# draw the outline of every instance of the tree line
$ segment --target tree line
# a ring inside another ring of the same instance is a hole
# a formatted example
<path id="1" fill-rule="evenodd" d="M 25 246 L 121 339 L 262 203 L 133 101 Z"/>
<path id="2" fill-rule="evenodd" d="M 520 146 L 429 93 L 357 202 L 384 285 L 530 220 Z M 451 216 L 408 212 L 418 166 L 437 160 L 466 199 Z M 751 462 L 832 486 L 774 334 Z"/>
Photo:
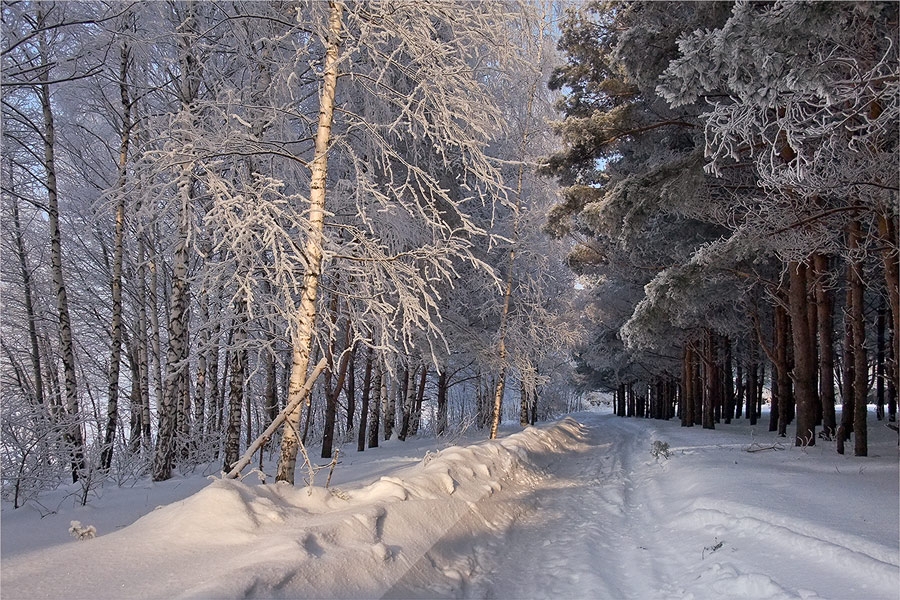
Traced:
<path id="1" fill-rule="evenodd" d="M 278 456 L 275 479 L 294 483 L 297 460 L 310 461 L 307 445 L 317 444 L 329 460 L 343 443 L 362 450 L 394 437 L 457 432 L 470 425 L 495 432 L 505 410 L 525 424 L 561 411 L 572 399 L 563 384 L 577 330 L 559 327 L 571 302 L 572 278 L 558 260 L 563 244 L 547 241 L 540 228 L 557 188 L 533 172 L 537 158 L 551 152 L 554 137 L 547 127 L 553 96 L 545 84 L 553 54 L 550 7 L 518 3 L 324 2 L 4 2 L 2 199 L 3 287 L 3 495 L 16 504 L 71 478 L 86 490 L 110 476 L 120 482 L 147 474 L 159 481 L 214 460 L 229 472 L 248 448 Z"/>
<path id="2" fill-rule="evenodd" d="M 681 419 L 682 425 L 709 427 L 744 416 L 754 425 L 760 417 L 765 383 L 772 391 L 768 428 L 785 437 L 792 422 L 797 446 L 833 439 L 839 453 L 852 438 L 855 455 L 867 455 L 867 403 L 875 402 L 877 420 L 896 421 L 898 380 L 897 339 L 900 299 L 898 288 L 898 117 L 900 113 L 897 4 L 891 3 L 826 3 L 778 2 L 705 3 L 592 2 L 568 11 L 559 45 L 567 59 L 554 73 L 550 84 L 564 93 L 558 130 L 564 146 L 541 167 L 564 185 L 563 200 L 550 210 L 548 231 L 576 243 L 567 260 L 592 294 L 583 307 L 590 341 L 578 350 L 579 385 L 614 391 L 617 414 Z"/>

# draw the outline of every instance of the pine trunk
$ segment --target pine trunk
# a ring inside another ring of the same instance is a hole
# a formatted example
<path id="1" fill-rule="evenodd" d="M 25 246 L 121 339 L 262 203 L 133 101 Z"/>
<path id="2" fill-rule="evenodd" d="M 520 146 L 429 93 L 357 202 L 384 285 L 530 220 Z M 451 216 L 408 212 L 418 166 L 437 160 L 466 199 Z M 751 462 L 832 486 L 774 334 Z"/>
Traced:
<path id="1" fill-rule="evenodd" d="M 751 342 L 749 356 L 750 361 L 747 371 L 747 383 L 746 414 L 751 426 L 755 426 L 759 415 L 756 404 L 757 391 L 759 386 L 758 373 L 759 370 L 757 360 L 758 352 L 755 344 Z"/>
<path id="2" fill-rule="evenodd" d="M 900 389 L 900 368 L 898 368 L 896 351 L 898 335 L 900 335 L 900 254 L 897 250 L 898 242 L 898 217 L 893 214 L 880 214 L 878 218 L 878 230 L 883 242 L 882 254 L 884 269 L 884 273 L 891 315 L 890 324 L 891 322 L 893 358 L 892 368 L 888 369 L 891 373 L 889 388 Z"/>
<path id="3" fill-rule="evenodd" d="M 775 362 L 773 366 L 775 373 L 777 389 L 777 402 L 773 396 L 770 431 L 776 431 L 780 437 L 786 437 L 787 426 L 790 420 L 791 384 L 788 352 L 790 335 L 789 315 L 780 302 L 775 307 Z M 774 428 L 773 423 L 778 423 Z"/>
<path id="4" fill-rule="evenodd" d="M 723 338 L 724 348 L 723 384 L 724 390 L 724 405 L 723 410 L 725 423 L 730 424 L 735 413 L 735 392 L 732 355 L 732 347 L 730 338 Z"/>
<path id="5" fill-rule="evenodd" d="M 853 379 L 854 399 L 853 422 L 854 444 L 854 456 L 867 456 L 867 396 L 868 368 L 865 344 L 864 296 L 864 286 L 862 278 L 862 266 L 860 262 L 854 260 L 850 264 L 851 277 L 850 286 L 853 303 L 851 311 L 851 320 L 853 344 L 854 375 Z M 859 221 L 854 221 L 850 224 L 849 247 L 851 257 L 858 248 L 861 234 Z"/>
<path id="6" fill-rule="evenodd" d="M 855 377 L 853 329 L 852 318 L 854 299 L 853 291 L 854 269 L 848 262 L 846 273 L 846 297 L 844 313 L 844 336 L 842 366 L 842 410 L 841 421 L 837 434 L 837 450 L 839 454 L 844 454 L 844 442 L 849 441 L 853 430 L 855 397 L 854 382 Z"/>
<path id="7" fill-rule="evenodd" d="M 836 430 L 833 329 L 834 331 L 833 307 L 834 303 L 831 290 L 827 288 L 825 280 L 828 272 L 828 259 L 823 255 L 817 253 L 814 257 L 814 265 L 816 273 L 815 293 L 816 297 L 817 326 L 819 338 L 819 377 L 822 413 L 822 423 L 825 439 L 830 441 L 834 437 Z"/>
<path id="8" fill-rule="evenodd" d="M 684 427 L 693 427 L 693 387 L 692 368 L 693 356 L 692 347 L 690 343 L 685 342 L 683 349 L 682 374 L 682 387 L 683 391 L 682 398 L 682 416 L 681 425 Z"/>
<path id="9" fill-rule="evenodd" d="M 718 381 L 716 374 L 717 346 L 715 336 L 711 331 L 708 330 L 704 349 L 705 353 L 704 366 L 705 382 L 703 398 L 703 406 L 702 427 L 705 429 L 715 429 L 715 408 L 717 404 L 718 390 Z"/>
<path id="10" fill-rule="evenodd" d="M 876 420 L 883 420 L 885 415 L 885 320 L 886 307 L 882 304 L 877 311 L 876 326 L 876 349 L 875 372 L 876 398 Z"/>
<path id="11" fill-rule="evenodd" d="M 810 327 L 807 296 L 808 289 L 807 280 L 807 267 L 804 263 L 792 262 L 789 266 L 790 281 L 789 302 L 791 317 L 794 354 L 794 365 L 793 372 L 794 390 L 797 406 L 797 421 L 795 439 L 795 446 L 815 446 L 816 436 L 816 406 L 820 404 L 816 392 L 816 384 L 815 373 L 817 360 L 810 351 L 813 346 L 812 339 L 814 335 Z"/>

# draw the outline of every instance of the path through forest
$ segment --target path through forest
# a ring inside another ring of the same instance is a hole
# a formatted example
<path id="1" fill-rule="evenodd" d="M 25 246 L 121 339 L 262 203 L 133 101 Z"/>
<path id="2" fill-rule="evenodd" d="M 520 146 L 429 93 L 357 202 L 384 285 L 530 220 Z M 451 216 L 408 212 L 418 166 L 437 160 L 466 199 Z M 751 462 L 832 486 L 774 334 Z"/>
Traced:
<path id="1" fill-rule="evenodd" d="M 866 598 L 895 598 L 900 585 L 897 437 L 887 427 L 872 427 L 870 457 L 837 456 L 830 444 L 805 449 L 783 445 L 763 428 L 740 422 L 710 430 L 680 428 L 677 422 L 617 418 L 608 414 L 582 413 L 570 419 L 481 442 L 414 440 L 347 456 L 331 490 L 217 480 L 182 500 L 152 510 L 158 486 L 117 490 L 122 499 L 148 506 L 146 515 L 126 527 L 108 520 L 103 506 L 58 510 L 44 519 L 27 511 L 3 512 L 3 598 L 513 598 Z M 98 527 L 99 537 L 82 542 L 64 540 L 28 550 L 26 536 L 41 537 L 43 527 L 62 535 L 70 517 Z M 669 443 L 670 456 L 655 458 L 650 451 L 654 441 Z M 112 503 L 113 489 L 103 500 Z"/>
<path id="2" fill-rule="evenodd" d="M 675 424 L 593 415 L 579 415 L 585 434 L 584 445 L 571 455 L 536 457 L 544 472 L 540 483 L 505 491 L 470 513 L 385 595 L 389 597 L 546 598 L 702 598 L 726 596 L 733 598 L 893 598 L 900 586 L 896 532 L 896 468 L 881 471 L 886 494 L 867 494 L 866 515 L 858 516 L 844 490 L 832 488 L 841 477 L 841 467 L 809 464 L 832 447 L 745 452 L 768 444 L 753 445 L 757 430 L 742 426 L 721 426 L 716 432 L 680 428 Z M 846 484 L 875 492 L 878 480 L 862 480 L 868 467 L 859 460 Z M 671 457 L 652 458 L 650 448 L 654 440 L 671 441 Z M 434 567 L 458 585 L 434 585 Z M 878 523 L 889 526 L 888 535 L 878 536 Z M 485 535 L 472 537 L 480 522 Z"/>

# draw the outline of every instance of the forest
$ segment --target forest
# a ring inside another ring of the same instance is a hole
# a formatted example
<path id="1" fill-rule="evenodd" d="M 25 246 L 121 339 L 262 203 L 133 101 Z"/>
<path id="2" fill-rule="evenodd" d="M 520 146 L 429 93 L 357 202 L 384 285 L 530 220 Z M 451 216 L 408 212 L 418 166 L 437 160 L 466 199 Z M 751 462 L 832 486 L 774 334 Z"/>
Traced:
<path id="1" fill-rule="evenodd" d="M 710 428 L 743 416 L 755 425 L 762 414 L 764 389 L 769 403 L 768 428 L 804 447 L 832 441 L 840 454 L 851 439 L 855 456 L 867 455 L 868 403 L 876 404 L 876 420 L 897 421 L 898 244 L 898 6 L 888 3 L 729 3 L 595 3 L 567 16 L 559 43 L 566 61 L 555 69 L 549 85 L 564 92 L 559 133 L 564 145 L 540 167 L 563 184 L 563 200 L 550 210 L 547 229 L 560 238 L 573 237 L 581 242 L 568 254 L 568 264 L 588 282 L 594 294 L 581 311 L 587 339 L 576 351 L 582 386 L 615 389 L 617 414 L 679 419 L 683 425 Z"/>
<path id="2" fill-rule="evenodd" d="M 296 473 L 349 447 L 361 452 L 386 440 L 476 430 L 493 439 L 504 421 L 526 426 L 584 407 L 593 392 L 612 392 L 617 415 L 673 419 L 707 429 L 744 418 L 805 447 L 826 443 L 866 456 L 869 402 L 878 421 L 897 422 L 898 250 L 898 4 L 889 2 L 593 2 L 568 6 L 535 2 L 218 2 L 7 2 L 2 5 L 2 496 L 16 507 L 66 482 L 80 483 L 85 495 L 106 481 L 164 480 L 212 462 L 234 477 L 254 459 L 277 458 L 274 480 L 295 483 Z"/>

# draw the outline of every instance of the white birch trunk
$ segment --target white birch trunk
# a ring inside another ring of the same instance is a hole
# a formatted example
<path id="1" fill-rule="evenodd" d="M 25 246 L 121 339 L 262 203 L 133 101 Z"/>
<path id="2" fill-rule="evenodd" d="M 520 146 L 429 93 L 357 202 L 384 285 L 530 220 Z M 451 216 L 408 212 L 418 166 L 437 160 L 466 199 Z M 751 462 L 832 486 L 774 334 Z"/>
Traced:
<path id="1" fill-rule="evenodd" d="M 327 154 L 331 138 L 342 20 L 342 6 L 338 1 L 330 0 L 328 37 L 318 124 L 315 141 L 315 155 L 311 166 L 309 228 L 305 252 L 308 264 L 297 324 L 293 338 L 293 354 L 288 403 L 293 405 L 295 399 L 301 394 L 305 383 L 311 353 L 316 316 L 316 300 L 322 260 L 322 248 L 326 194 Z M 296 409 L 287 415 L 276 479 L 293 485 L 298 447 L 298 431 L 302 406 L 298 403 Z"/>
<path id="2" fill-rule="evenodd" d="M 131 105 L 127 85 L 129 50 L 127 44 L 123 44 L 120 53 L 119 87 L 123 113 L 118 173 L 115 221 L 114 253 L 111 284 L 112 292 L 111 351 L 108 380 L 108 396 L 107 419 L 100 468 L 105 471 L 109 470 L 111 465 L 118 419 L 118 402 L 122 339 L 122 279 L 124 244 L 125 212 L 125 189 L 127 177 L 127 163 L 131 129 Z"/>
<path id="3" fill-rule="evenodd" d="M 63 275 L 57 180 L 55 165 L 55 130 L 51 103 L 49 78 L 50 62 L 46 33 L 41 33 L 39 41 L 41 63 L 38 92 L 42 110 L 44 130 L 43 134 L 44 148 L 43 165 L 45 170 L 48 199 L 48 218 L 50 230 L 51 261 L 59 321 L 59 340 L 64 370 L 65 388 L 65 408 L 69 422 L 65 427 L 64 438 L 69 448 L 73 482 L 77 482 L 80 472 L 85 468 L 83 436 L 81 429 L 81 418 L 78 394 L 74 349 L 66 288 Z M 37 15 L 38 29 L 45 26 L 45 15 L 39 6 Z"/>

